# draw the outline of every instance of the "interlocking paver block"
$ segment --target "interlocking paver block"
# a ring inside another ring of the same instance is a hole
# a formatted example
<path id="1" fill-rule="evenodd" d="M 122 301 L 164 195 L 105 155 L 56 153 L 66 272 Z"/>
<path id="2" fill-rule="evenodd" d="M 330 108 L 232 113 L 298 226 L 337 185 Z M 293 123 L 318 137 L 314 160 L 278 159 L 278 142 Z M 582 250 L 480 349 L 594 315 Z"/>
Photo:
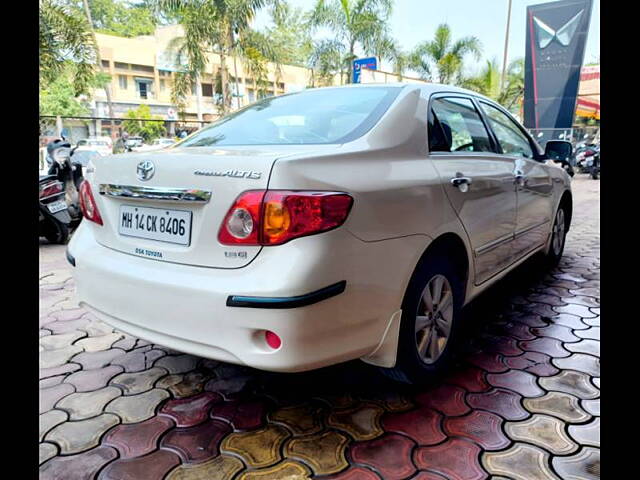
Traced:
<path id="1" fill-rule="evenodd" d="M 445 415 L 452 416 L 462 415 L 471 410 L 465 402 L 465 392 L 462 388 L 444 384 L 419 394 L 415 397 L 417 402 L 425 406 L 439 411 Z"/>
<path id="2" fill-rule="evenodd" d="M 563 422 L 557 418 L 539 414 L 535 414 L 530 418 L 520 422 L 507 422 L 505 425 L 505 431 L 510 438 L 516 441 L 527 442 L 541 447 L 547 451 L 555 455 L 566 455 L 576 451 L 578 447 L 565 432 Z"/>
<path id="3" fill-rule="evenodd" d="M 362 467 L 350 467 L 350 468 L 340 473 L 326 477 L 326 480 L 378 480 L 381 478 L 370 470 Z M 419 477 L 413 477 L 416 479 Z"/>
<path id="4" fill-rule="evenodd" d="M 125 480 L 148 479 L 161 479 L 167 473 L 180 463 L 179 457 L 174 453 L 167 450 L 158 450 L 150 454 L 138 457 L 127 459 L 119 459 L 109 464 L 99 473 L 98 480 Z"/>
<path id="5" fill-rule="evenodd" d="M 186 398 L 200 393 L 203 391 L 205 383 L 213 377 L 214 373 L 206 373 L 199 371 L 194 371 L 186 374 L 171 375 L 170 383 L 166 386 L 175 398 Z"/>
<path id="6" fill-rule="evenodd" d="M 447 438 L 440 427 L 442 416 L 436 411 L 426 407 L 422 407 L 418 409 L 406 412 L 385 414 L 382 419 L 382 423 L 386 431 L 401 433 L 411 438 L 419 445 L 431 445 L 439 443 Z"/>
<path id="7" fill-rule="evenodd" d="M 75 363 L 67 363 L 60 366 L 49 368 L 44 368 L 39 369 L 39 378 L 42 379 L 53 377 L 61 375 L 65 375 L 81 369 L 81 366 Z"/>
<path id="8" fill-rule="evenodd" d="M 61 424 L 52 429 L 49 433 L 45 435 L 45 440 L 51 442 L 55 443 L 60 446 L 61 453 L 66 454 L 78 453 L 98 445 L 100 437 L 110 428 L 121 422 L 116 415 L 105 413 L 101 415 L 86 420 L 76 421 L 68 421 Z"/>
<path id="9" fill-rule="evenodd" d="M 583 318 L 592 318 L 598 316 L 590 311 L 588 307 L 582 305 L 570 304 L 566 304 L 568 305 L 557 307 L 553 307 L 554 310 L 559 313 L 565 313 L 577 316 Z"/>
<path id="10" fill-rule="evenodd" d="M 499 416 L 488 412 L 480 411 L 474 411 L 462 417 L 449 417 L 443 422 L 444 430 L 448 435 L 466 437 L 477 443 L 486 450 L 497 450 L 502 449 L 508 446 L 510 442 L 504 435 L 500 427 L 503 421 Z"/>
<path id="11" fill-rule="evenodd" d="M 110 379 L 122 372 L 122 367 L 112 365 L 104 368 L 89 370 L 83 370 L 73 373 L 65 379 L 65 383 L 73 385 L 78 392 L 86 392 L 96 390 L 105 387 L 108 383 Z"/>
<path id="12" fill-rule="evenodd" d="M 264 402 L 256 401 L 246 402 L 232 401 L 213 405 L 210 415 L 213 418 L 221 419 L 231 424 L 235 431 L 254 429 L 262 425 L 265 408 Z"/>
<path id="13" fill-rule="evenodd" d="M 45 324 L 44 327 L 52 332 L 52 334 L 60 334 L 79 331 L 82 330 L 81 334 L 82 333 L 86 335 L 86 332 L 82 328 L 86 326 L 90 321 L 86 318 L 80 318 L 76 320 L 64 321 L 56 321 Z"/>
<path id="14" fill-rule="evenodd" d="M 570 436 L 580 444 L 596 447 L 600 448 L 600 418 L 596 417 L 594 420 L 587 424 L 583 425 L 571 425 L 568 429 Z"/>
<path id="15" fill-rule="evenodd" d="M 572 330 L 583 330 L 589 327 L 583 323 L 580 318 L 573 315 L 564 314 L 560 314 L 550 318 L 554 325 L 561 325 L 569 328 Z"/>
<path id="16" fill-rule="evenodd" d="M 83 352 L 76 355 L 71 358 L 71 361 L 81 365 L 83 369 L 90 370 L 102 368 L 108 366 L 112 360 L 123 354 L 125 351 L 115 348 L 107 350 L 94 352 Z"/>
<path id="17" fill-rule="evenodd" d="M 204 390 L 220 394 L 225 398 L 229 399 L 240 392 L 246 389 L 247 386 L 252 377 L 246 376 L 235 377 L 209 380 L 205 385 Z"/>
<path id="18" fill-rule="evenodd" d="M 471 394 L 467 396 L 467 401 L 472 408 L 477 408 L 489 411 L 495 413 L 508 420 L 520 420 L 528 417 L 529 413 L 522 407 L 521 401 L 522 397 L 514 392 L 498 389 L 494 389 L 488 392 L 477 394 Z"/>
<path id="19" fill-rule="evenodd" d="M 39 352 L 39 369 L 46 369 L 63 365 L 73 356 L 83 351 L 82 347 L 76 344 L 64 348 L 53 350 L 47 350 Z"/>
<path id="20" fill-rule="evenodd" d="M 415 473 L 416 469 L 411 460 L 411 452 L 415 445 L 412 441 L 403 436 L 395 434 L 388 434 L 384 436 L 373 440 L 351 444 L 350 449 L 351 458 L 356 462 L 374 467 L 382 476 L 386 480 L 397 480 L 409 478 Z"/>
<path id="21" fill-rule="evenodd" d="M 39 463 L 40 465 L 57 454 L 58 449 L 54 444 L 45 442 L 39 444 Z"/>
<path id="22" fill-rule="evenodd" d="M 348 433 L 356 440 L 369 440 L 379 436 L 384 432 L 380 426 L 380 418 L 384 412 L 382 408 L 376 405 L 368 404 L 359 405 L 361 406 L 346 410 L 333 411 L 327 418 L 327 425 L 344 431 Z"/>
<path id="23" fill-rule="evenodd" d="M 274 464 L 282 458 L 280 452 L 280 447 L 286 438 L 290 435 L 286 429 L 282 427 L 274 425 L 270 425 L 264 428 L 247 432 L 230 434 L 222 441 L 221 450 L 231 452 L 242 457 L 248 465 L 255 468 L 264 467 Z"/>
<path id="24" fill-rule="evenodd" d="M 321 409 L 318 405 L 309 403 L 281 408 L 269 414 L 269 420 L 273 422 L 283 424 L 287 427 L 295 434 L 302 435 L 316 433 L 322 430 L 323 426 L 320 420 L 320 414 Z"/>
<path id="25" fill-rule="evenodd" d="M 580 341 L 575 343 L 566 344 L 565 347 L 568 350 L 575 353 L 583 353 L 592 355 L 600 357 L 600 342 L 595 340 L 588 339 L 584 339 Z"/>
<path id="26" fill-rule="evenodd" d="M 125 353 L 115 358 L 111 362 L 112 365 L 119 365 L 128 373 L 139 372 L 151 367 L 156 360 L 166 355 L 164 351 L 159 349 L 140 351 L 140 349 L 135 349 Z"/>
<path id="27" fill-rule="evenodd" d="M 51 387 L 39 390 L 39 413 L 41 414 L 52 409 L 57 402 L 62 398 L 75 392 L 75 386 L 68 384 L 62 383 Z"/>
<path id="28" fill-rule="evenodd" d="M 116 448 L 119 452 L 121 458 L 131 458 L 145 455 L 157 449 L 157 443 L 160 436 L 169 429 L 175 426 L 173 421 L 168 418 L 160 416 L 155 416 L 141 423 L 129 424 L 120 424 L 108 432 L 103 439 L 102 443 Z"/>
<path id="29" fill-rule="evenodd" d="M 426 447 L 419 447 L 416 451 L 414 456 L 416 465 L 421 469 L 426 469 L 433 470 L 442 474 L 447 478 L 454 478 L 462 480 L 479 480 L 487 478 L 487 474 L 483 469 L 478 459 L 481 451 L 480 447 L 474 443 L 457 438 L 451 438 L 445 442 L 436 446 Z"/>
<path id="30" fill-rule="evenodd" d="M 567 358 L 561 359 L 554 359 L 553 362 L 558 368 L 565 370 L 575 370 L 589 374 L 591 376 L 600 376 L 600 359 L 591 355 L 576 353 Z"/>
<path id="31" fill-rule="evenodd" d="M 307 480 L 311 478 L 311 473 L 306 467 L 299 463 L 289 460 L 287 460 L 272 467 L 259 470 L 243 472 L 238 478 L 238 480 Z"/>
<path id="32" fill-rule="evenodd" d="M 87 332 L 90 337 L 99 337 L 104 336 L 110 334 L 114 332 L 114 328 L 103 322 L 99 320 L 94 319 L 87 324 L 83 329 Z M 124 337 L 124 334 L 121 335 Z"/>
<path id="33" fill-rule="evenodd" d="M 227 480 L 231 478 L 238 472 L 244 468 L 244 466 L 241 461 L 234 457 L 226 455 L 219 455 L 213 459 L 203 463 L 197 464 L 181 464 L 169 473 L 165 480 Z"/>
<path id="34" fill-rule="evenodd" d="M 587 375 L 583 373 L 574 371 L 563 371 L 552 377 L 539 378 L 539 383 L 541 387 L 548 391 L 558 391 L 568 393 L 583 399 L 593 399 L 599 397 L 599 390 L 592 385 Z"/>
<path id="35" fill-rule="evenodd" d="M 198 360 L 198 357 L 186 354 L 174 356 L 165 356 L 161 358 L 154 363 L 154 366 L 164 368 L 171 374 L 185 373 L 195 368 Z"/>
<path id="36" fill-rule="evenodd" d="M 71 346 L 75 341 L 87 335 L 86 333 L 78 331 L 73 332 L 60 334 L 49 335 L 45 337 L 40 338 L 39 343 L 45 350 L 56 350 Z"/>
<path id="37" fill-rule="evenodd" d="M 285 444 L 284 451 L 286 457 L 292 456 L 304 460 L 314 471 L 318 475 L 324 475 L 336 473 L 348 466 L 344 453 L 347 445 L 349 441 L 347 437 L 335 431 L 329 431 L 322 433 L 309 436 L 294 438 Z"/>
<path id="38" fill-rule="evenodd" d="M 45 413 L 39 415 L 39 441 L 42 442 L 44 437 L 46 433 L 59 424 L 63 423 L 68 419 L 68 415 L 66 412 L 59 410 L 50 410 Z"/>
<path id="39" fill-rule="evenodd" d="M 516 480 L 560 480 L 549 467 L 549 454 L 538 448 L 527 444 L 515 443 L 509 449 L 497 452 L 484 452 L 481 458 L 483 465 L 488 472 L 495 475 L 501 475 Z"/>
<path id="40" fill-rule="evenodd" d="M 600 399 L 596 399 L 594 400 L 583 400 L 581 403 L 585 410 L 592 415 L 600 417 Z"/>
<path id="41" fill-rule="evenodd" d="M 497 353 L 481 352 L 476 354 L 473 354 L 466 360 L 470 363 L 490 373 L 499 373 L 508 370 L 508 368 L 503 361 L 503 356 Z"/>
<path id="42" fill-rule="evenodd" d="M 222 401 L 219 395 L 209 392 L 204 393 L 184 399 L 175 400 L 171 400 L 164 404 L 159 413 L 167 416 L 173 419 L 178 427 L 192 427 L 204 421 L 208 418 L 210 408 L 214 403 Z"/>
<path id="43" fill-rule="evenodd" d="M 117 453 L 113 448 L 101 446 L 80 454 L 68 456 L 56 456 L 40 466 L 39 480 L 86 480 L 93 477 L 107 463 L 116 458 Z"/>
<path id="44" fill-rule="evenodd" d="M 105 405 L 115 398 L 120 396 L 122 393 L 118 388 L 112 387 L 106 387 L 101 389 L 89 392 L 81 393 L 73 393 L 65 397 L 56 403 L 56 408 L 68 412 L 70 420 L 81 420 L 93 417 L 102 413 Z"/>
<path id="45" fill-rule="evenodd" d="M 505 363 L 512 369 L 524 370 L 538 376 L 548 376 L 555 375 L 559 370 L 551 362 L 551 356 L 542 353 L 527 351 L 522 354 L 522 355 L 505 359 Z"/>
<path id="46" fill-rule="evenodd" d="M 555 324 L 552 324 L 541 328 L 537 327 L 531 329 L 531 332 L 537 336 L 541 336 L 553 338 L 557 339 L 565 343 L 570 342 L 576 342 L 580 340 L 577 336 L 572 333 L 572 329 L 567 327 Z"/>
<path id="47" fill-rule="evenodd" d="M 161 441 L 161 448 L 172 450 L 180 456 L 183 462 L 190 463 L 197 463 L 205 461 L 220 454 L 220 441 L 228 434 L 232 431 L 229 425 L 218 420 L 207 420 L 206 422 L 194 427 L 173 429 L 164 436 Z"/>
<path id="48" fill-rule="evenodd" d="M 124 351 L 128 351 L 132 350 L 135 346 L 136 342 L 137 339 L 126 334 L 124 334 L 124 338 L 114 343 L 112 347 L 114 348 L 118 348 Z"/>
<path id="49" fill-rule="evenodd" d="M 410 410 L 415 406 L 414 403 L 407 395 L 391 390 L 383 389 L 385 390 L 377 390 L 359 398 L 360 400 L 379 404 L 385 411 L 392 412 L 400 412 Z M 348 408 L 355 405 L 348 405 L 340 408 Z"/>
<path id="50" fill-rule="evenodd" d="M 158 389 L 154 389 L 144 393 L 136 395 L 119 397 L 109 403 L 104 411 L 115 413 L 122 418 L 122 422 L 126 424 L 140 422 L 146 420 L 154 415 L 156 406 L 170 395 L 164 390 Z"/>
<path id="51" fill-rule="evenodd" d="M 539 337 L 533 340 L 521 341 L 520 346 L 527 351 L 543 353 L 552 357 L 556 357 L 560 358 L 569 356 L 570 352 L 563 348 L 561 340 L 559 340 L 547 337 Z"/>
<path id="52" fill-rule="evenodd" d="M 77 341 L 76 344 L 84 348 L 85 351 L 89 352 L 93 352 L 100 351 L 108 349 L 117 341 L 123 337 L 123 334 L 117 333 L 112 333 L 104 335 L 95 337 L 88 337 Z"/>
<path id="53" fill-rule="evenodd" d="M 155 367 L 144 371 L 133 373 L 122 373 L 112 378 L 109 383 L 122 389 L 124 395 L 133 395 L 145 392 L 152 389 L 154 384 L 158 379 L 167 374 L 166 370 Z"/>
<path id="54" fill-rule="evenodd" d="M 555 457 L 552 461 L 553 467 L 564 480 L 600 480 L 600 450 L 589 447 L 585 447 L 575 455 L 567 457 Z"/>
<path id="55" fill-rule="evenodd" d="M 487 377 L 488 382 L 494 386 L 514 391 L 524 396 L 534 397 L 543 395 L 544 391 L 537 385 L 535 376 L 527 372 L 516 370 L 511 370 L 507 372 L 498 374 L 488 374 Z"/>
<path id="56" fill-rule="evenodd" d="M 490 388 L 485 379 L 485 371 L 474 367 L 461 370 L 445 378 L 444 382 L 458 386 L 469 392 L 480 392 L 488 390 Z"/>
<path id="57" fill-rule="evenodd" d="M 540 413 L 550 415 L 571 423 L 582 423 L 590 418 L 588 414 L 580 407 L 578 399 L 571 395 L 559 392 L 549 392 L 542 397 L 534 398 L 524 398 L 523 403 L 525 408 L 532 413 Z"/>

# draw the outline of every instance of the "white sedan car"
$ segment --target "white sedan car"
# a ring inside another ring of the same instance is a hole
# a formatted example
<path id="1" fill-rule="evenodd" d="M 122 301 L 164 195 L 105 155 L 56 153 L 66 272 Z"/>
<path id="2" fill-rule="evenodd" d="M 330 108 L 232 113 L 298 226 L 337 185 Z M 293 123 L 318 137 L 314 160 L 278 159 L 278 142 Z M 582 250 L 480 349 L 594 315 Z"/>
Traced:
<path id="1" fill-rule="evenodd" d="M 396 380 L 419 383 L 448 364 L 463 305 L 535 253 L 545 257 L 551 266 L 561 258 L 573 208 L 569 176 L 546 161 L 571 156 L 571 144 L 559 141 L 548 142 L 545 153 L 503 107 L 475 93 L 446 85 L 370 85 L 316 89 L 265 99 L 228 116 L 173 146 L 160 152 L 120 155 L 117 162 L 99 157 L 88 171 L 80 193 L 85 218 L 68 247 L 80 302 L 113 327 L 154 343 L 192 354 L 273 371 L 303 371 L 358 358 L 378 366 Z"/>

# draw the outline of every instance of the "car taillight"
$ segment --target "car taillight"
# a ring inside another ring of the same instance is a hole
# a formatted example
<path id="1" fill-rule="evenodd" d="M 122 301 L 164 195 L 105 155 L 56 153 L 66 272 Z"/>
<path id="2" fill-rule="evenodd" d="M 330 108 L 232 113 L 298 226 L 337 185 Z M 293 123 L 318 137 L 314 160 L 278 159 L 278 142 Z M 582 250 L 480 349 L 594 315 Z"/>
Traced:
<path id="1" fill-rule="evenodd" d="M 94 199 L 89 182 L 85 180 L 80 184 L 79 195 L 79 201 L 81 210 L 84 218 L 103 226 L 103 221 L 100 214 Z"/>
<path id="2" fill-rule="evenodd" d="M 41 199 L 45 198 L 61 193 L 63 190 L 63 186 L 61 182 L 55 181 L 56 182 L 47 183 L 40 186 L 39 193 L 39 198 Z"/>
<path id="3" fill-rule="evenodd" d="M 285 243 L 295 238 L 324 232 L 342 225 L 346 219 L 353 203 L 353 198 L 348 194 L 337 192 L 310 192 L 275 190 L 256 190 L 242 193 L 236 200 L 225 217 L 218 236 L 220 243 L 228 245 L 242 244 L 271 246 Z"/>

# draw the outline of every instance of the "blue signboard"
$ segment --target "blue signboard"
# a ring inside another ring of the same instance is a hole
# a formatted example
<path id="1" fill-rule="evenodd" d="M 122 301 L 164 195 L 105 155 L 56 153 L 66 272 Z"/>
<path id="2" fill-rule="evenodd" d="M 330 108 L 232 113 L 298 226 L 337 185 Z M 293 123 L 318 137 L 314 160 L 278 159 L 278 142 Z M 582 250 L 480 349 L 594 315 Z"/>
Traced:
<path id="1" fill-rule="evenodd" d="M 372 70 L 377 70 L 377 61 L 376 57 L 365 58 L 357 59 L 353 61 L 353 83 L 360 83 L 360 76 L 361 68 L 366 68 Z"/>

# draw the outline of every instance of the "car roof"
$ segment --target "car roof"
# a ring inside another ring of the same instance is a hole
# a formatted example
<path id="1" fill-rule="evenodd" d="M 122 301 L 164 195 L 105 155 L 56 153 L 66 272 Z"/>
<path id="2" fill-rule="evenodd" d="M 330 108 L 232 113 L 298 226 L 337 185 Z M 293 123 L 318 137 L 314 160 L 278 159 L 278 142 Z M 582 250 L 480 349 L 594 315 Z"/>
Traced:
<path id="1" fill-rule="evenodd" d="M 405 90 L 413 90 L 417 88 L 427 94 L 442 93 L 459 93 L 474 96 L 493 103 L 497 103 L 495 101 L 477 92 L 463 88 L 451 85 L 435 83 L 412 83 L 391 82 L 387 83 L 350 84 L 338 86 L 332 86 L 315 88 L 310 90 L 318 90 L 352 88 L 363 88 L 390 87 L 401 88 Z M 304 90 L 296 93 L 299 93 L 306 91 Z"/>

